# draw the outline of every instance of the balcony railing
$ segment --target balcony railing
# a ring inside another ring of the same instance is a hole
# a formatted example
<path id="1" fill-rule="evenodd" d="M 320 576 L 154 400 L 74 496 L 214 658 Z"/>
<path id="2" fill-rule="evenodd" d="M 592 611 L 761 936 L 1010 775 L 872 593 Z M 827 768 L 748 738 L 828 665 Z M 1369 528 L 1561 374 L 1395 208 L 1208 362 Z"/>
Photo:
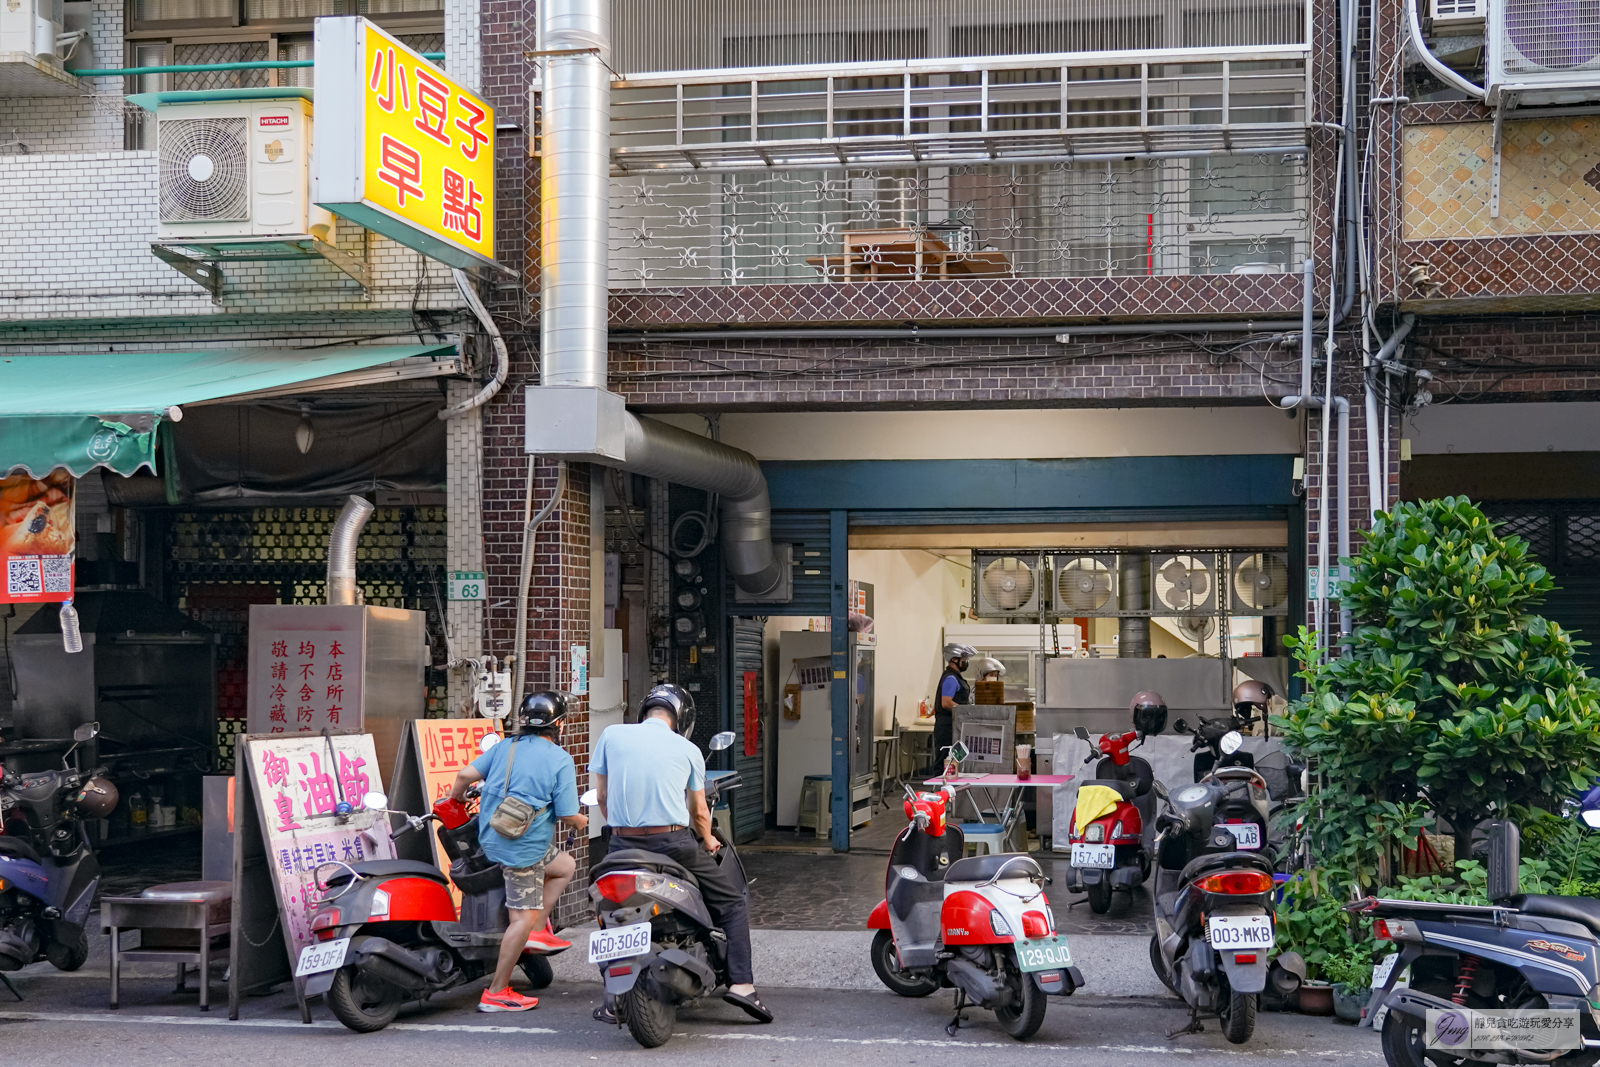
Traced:
<path id="1" fill-rule="evenodd" d="M 612 100 L 612 158 L 615 173 L 711 170 L 721 172 L 778 168 L 920 165 L 990 161 L 1038 163 L 1189 157 L 1235 152 L 1281 155 L 1304 147 L 1309 83 L 1308 50 L 1300 44 L 1228 49 L 1178 49 L 1016 56 L 993 59 L 933 59 L 683 72 L 614 82 Z"/>
<path id="2" fill-rule="evenodd" d="M 760 172 L 647 173 L 612 177 L 610 211 L 611 286 L 620 288 L 683 285 L 1051 277 L 1098 277 L 1230 273 L 1273 273 L 1294 269 L 1306 253 L 1307 180 L 1304 148 L 1288 154 L 1222 154 L 1189 158 L 870 168 L 773 169 Z"/>

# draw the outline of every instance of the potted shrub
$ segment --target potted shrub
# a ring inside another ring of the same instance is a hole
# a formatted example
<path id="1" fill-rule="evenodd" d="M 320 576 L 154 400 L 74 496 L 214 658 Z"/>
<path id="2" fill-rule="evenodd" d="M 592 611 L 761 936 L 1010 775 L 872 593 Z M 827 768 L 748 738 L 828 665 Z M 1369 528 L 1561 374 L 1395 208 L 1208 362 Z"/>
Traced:
<path id="1" fill-rule="evenodd" d="M 1332 1002 L 1335 1014 L 1341 1019 L 1351 1022 L 1358 1022 L 1370 996 L 1373 967 L 1369 959 L 1363 953 L 1359 955 L 1345 955 L 1333 957 L 1324 962 L 1322 971 L 1331 984 Z"/>

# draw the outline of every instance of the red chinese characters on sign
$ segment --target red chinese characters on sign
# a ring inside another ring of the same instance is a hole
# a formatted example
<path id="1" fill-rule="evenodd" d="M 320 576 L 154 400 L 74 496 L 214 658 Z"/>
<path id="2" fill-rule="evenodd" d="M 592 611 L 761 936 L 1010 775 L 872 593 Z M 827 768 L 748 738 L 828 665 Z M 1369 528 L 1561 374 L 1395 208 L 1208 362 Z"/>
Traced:
<path id="1" fill-rule="evenodd" d="M 252 733 L 319 733 L 325 728 L 337 730 L 360 726 L 359 716 L 348 714 L 359 708 L 359 671 L 345 669 L 350 635 L 344 632 L 308 631 L 273 632 L 263 645 L 257 646 L 252 663 Z"/>
<path id="2" fill-rule="evenodd" d="M 443 168 L 443 186 L 442 227 L 447 230 L 462 233 L 475 241 L 482 239 L 482 214 L 477 205 L 484 199 L 471 180 L 448 168 Z"/>
<path id="3" fill-rule="evenodd" d="M 417 79 L 417 99 L 420 116 L 414 120 L 413 126 L 425 135 L 448 147 L 453 143 L 445 128 L 449 117 L 450 85 L 423 69 L 419 68 L 415 71 Z"/>
<path id="4" fill-rule="evenodd" d="M 421 156 L 418 151 L 385 133 L 380 140 L 380 165 L 376 173 L 379 180 L 394 187 L 399 205 L 403 207 L 408 196 L 420 200 L 427 200 L 422 184 Z"/>
<path id="5" fill-rule="evenodd" d="M 489 144 L 490 139 L 489 134 L 482 129 L 482 125 L 487 117 L 487 111 L 468 98 L 458 94 L 457 102 L 467 114 L 456 119 L 455 126 L 465 136 L 459 148 L 463 156 L 470 161 L 476 160 L 481 146 Z"/>
<path id="6" fill-rule="evenodd" d="M 387 112 L 393 113 L 396 102 L 396 91 L 398 87 L 401 111 L 410 111 L 409 87 L 407 83 L 407 71 L 404 65 L 396 62 L 396 51 L 392 47 L 377 51 L 368 85 L 376 94 L 377 105 Z"/>

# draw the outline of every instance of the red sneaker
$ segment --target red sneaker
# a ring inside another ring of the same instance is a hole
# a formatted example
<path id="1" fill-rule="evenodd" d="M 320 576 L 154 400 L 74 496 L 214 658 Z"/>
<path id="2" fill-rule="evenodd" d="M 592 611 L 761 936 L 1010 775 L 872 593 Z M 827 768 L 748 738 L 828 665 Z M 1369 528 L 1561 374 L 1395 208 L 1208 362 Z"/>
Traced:
<path id="1" fill-rule="evenodd" d="M 478 1012 L 517 1012 L 529 1010 L 537 1007 L 539 999 L 522 995 L 509 987 L 497 992 L 486 990 L 481 994 Z"/>
<path id="2" fill-rule="evenodd" d="M 540 953 L 546 953 L 562 951 L 571 947 L 572 942 L 561 939 L 548 930 L 537 930 L 530 934 L 527 943 L 527 950 Z"/>

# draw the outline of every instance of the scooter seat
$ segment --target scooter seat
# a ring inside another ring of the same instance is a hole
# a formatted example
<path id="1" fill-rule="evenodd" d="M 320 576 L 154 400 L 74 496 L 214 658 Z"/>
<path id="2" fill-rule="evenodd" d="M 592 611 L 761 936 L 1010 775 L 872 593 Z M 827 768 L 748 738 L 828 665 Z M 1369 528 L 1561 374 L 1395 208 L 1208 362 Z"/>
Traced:
<path id="1" fill-rule="evenodd" d="M 379 859 L 354 862 L 347 865 L 359 875 L 380 878 L 407 876 L 424 878 L 448 885 L 446 875 L 436 866 L 424 862 L 400 859 Z M 326 885 L 338 885 L 351 880 L 349 871 L 341 869 L 327 877 Z"/>
<path id="2" fill-rule="evenodd" d="M 648 870 L 685 881 L 698 888 L 698 881 L 689 871 L 666 855 L 639 849 L 622 849 L 607 854 L 591 871 L 592 879 L 597 879 L 607 873 L 620 870 Z"/>
<path id="3" fill-rule="evenodd" d="M 1547 895 L 1517 895 L 1508 901 L 1509 905 L 1519 911 L 1533 916 L 1571 921 L 1583 925 L 1596 934 L 1600 936 L 1600 900 L 1584 897 L 1553 896 Z"/>
<path id="4" fill-rule="evenodd" d="M 968 857 L 953 862 L 946 871 L 945 882 L 981 882 L 993 878 L 1004 869 L 1006 877 L 1023 878 L 1032 873 L 1043 879 L 1043 873 L 1037 862 L 1029 855 L 1013 853 L 1001 853 Z"/>
<path id="5" fill-rule="evenodd" d="M 0 856 L 5 856 L 15 859 L 30 861 L 36 863 L 40 862 L 40 858 L 30 842 L 20 837 L 0 835 Z"/>

